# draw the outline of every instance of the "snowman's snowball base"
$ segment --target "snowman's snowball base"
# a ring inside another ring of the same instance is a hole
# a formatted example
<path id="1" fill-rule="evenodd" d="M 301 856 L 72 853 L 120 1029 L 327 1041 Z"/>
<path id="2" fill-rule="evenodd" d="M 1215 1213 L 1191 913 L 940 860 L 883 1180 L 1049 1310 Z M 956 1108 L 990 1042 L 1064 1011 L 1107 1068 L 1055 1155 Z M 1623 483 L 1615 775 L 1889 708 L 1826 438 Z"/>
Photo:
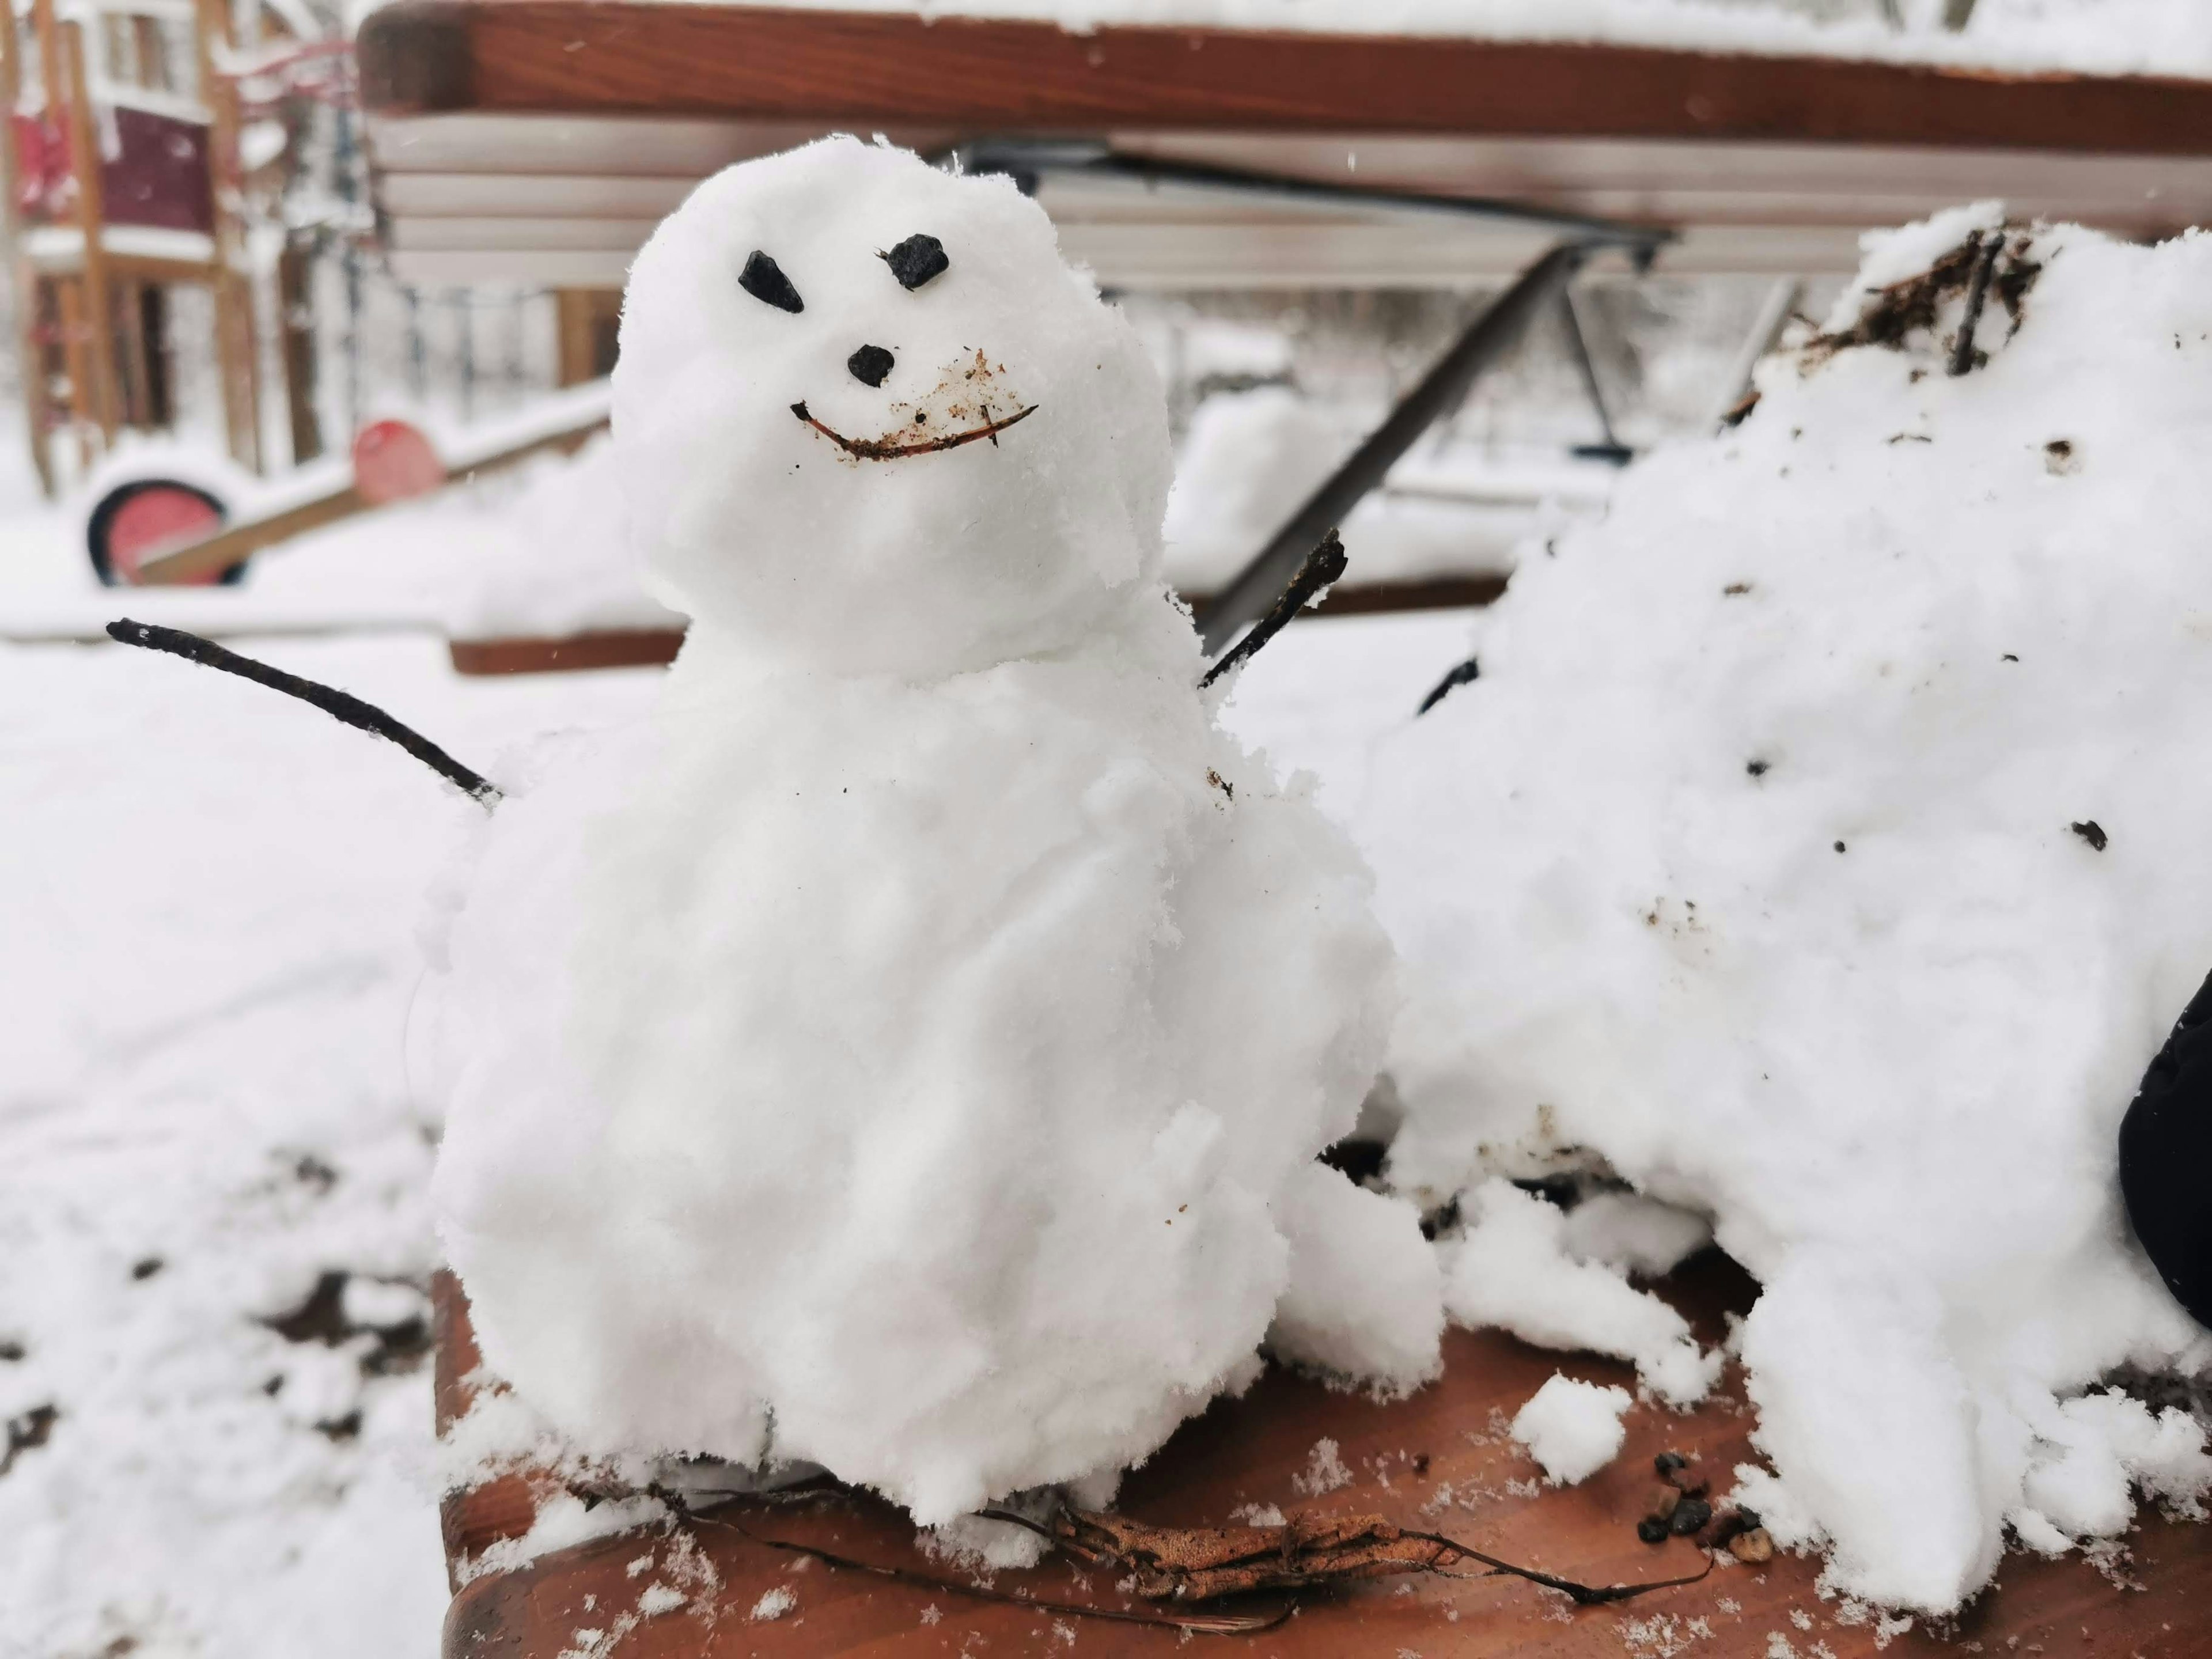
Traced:
<path id="1" fill-rule="evenodd" d="M 1212 1396 L 1249 1380 L 1279 1304 L 1328 1363 L 1405 1385 L 1433 1370 L 1441 1320 L 1413 1211 L 1312 1164 L 1352 1124 L 1379 1059 L 1393 998 L 1390 957 L 1350 842 L 1212 723 L 1194 635 L 1158 580 L 1164 410 L 1128 329 L 1060 264 L 1042 213 L 1003 181 L 951 179 L 898 153 L 837 142 L 733 170 L 705 185 L 640 258 L 627 305 L 615 434 L 648 568 L 696 622 L 656 712 L 640 726 L 562 741 L 521 769 L 459 882 L 435 999 L 447 1127 L 434 1187 L 442 1238 L 468 1291 L 487 1363 L 582 1450 L 815 1462 L 940 1522 L 1016 1490 L 1111 1472 L 1144 1457 Z M 917 412 L 894 375 L 870 403 L 845 366 L 861 343 L 936 364 L 953 348 L 984 350 L 1036 412 L 989 442 L 882 464 L 852 460 L 789 412 L 799 398 L 860 434 Z M 906 293 L 874 252 L 918 231 L 942 236 L 951 267 Z M 769 250 L 806 298 L 803 313 L 764 304 L 737 285 L 750 248 Z M 1396 1287 L 1385 1311 L 1366 1306 L 1363 1277 Z"/>
<path id="2" fill-rule="evenodd" d="M 2198 1427 L 2093 1392 L 2116 1367 L 2201 1369 L 2212 1353 L 2130 1240 L 2116 1186 L 2116 1130 L 2144 1066 L 2212 963 L 2212 569 L 2203 527 L 2212 521 L 2212 237 L 2136 248 L 2066 228 L 2035 234 L 2016 333 L 2000 285 L 1979 320 L 1985 366 L 1948 374 L 1963 283 L 1902 343 L 1761 367 L 1762 401 L 1739 430 L 1655 455 L 1628 473 L 1604 523 L 1524 563 L 1475 638 L 1483 675 L 1398 736 L 1376 768 L 1364 834 L 1413 990 L 1390 1066 L 1408 1114 L 1390 1175 L 1432 1200 L 1464 1194 L 1454 1312 L 1508 1324 L 1527 1317 L 1528 1257 L 1491 1249 L 1527 1200 L 1501 1182 L 1598 1161 L 1652 1195 L 1714 1218 L 1718 1242 L 1762 1281 L 1740 1340 L 1767 1474 L 1743 1494 L 1783 1541 L 1827 1547 L 1831 1583 L 1871 1601 L 1944 1613 L 1990 1579 L 2006 1538 L 2106 1537 L 2127 1524 L 2130 1482 L 2189 1498 L 2205 1486 Z M 1902 233 L 1877 250 L 1831 327 L 1856 323 L 1868 289 L 1923 272 L 1996 216 L 1982 209 Z"/>

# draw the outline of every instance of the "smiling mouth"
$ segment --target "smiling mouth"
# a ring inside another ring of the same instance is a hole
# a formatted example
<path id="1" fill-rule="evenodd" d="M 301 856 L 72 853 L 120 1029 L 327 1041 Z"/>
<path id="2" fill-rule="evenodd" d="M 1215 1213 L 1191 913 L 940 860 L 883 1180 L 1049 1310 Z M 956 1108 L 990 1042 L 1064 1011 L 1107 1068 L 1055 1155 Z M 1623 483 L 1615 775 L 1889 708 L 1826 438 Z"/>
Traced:
<path id="1" fill-rule="evenodd" d="M 957 432 L 921 439 L 900 433 L 872 439 L 857 439 L 846 436 L 812 416 L 803 400 L 789 406 L 798 419 L 833 441 L 848 454 L 863 459 L 887 459 L 949 450 L 986 439 L 997 447 L 997 435 L 1036 412 L 1036 405 L 1026 406 L 1008 416 Z"/>

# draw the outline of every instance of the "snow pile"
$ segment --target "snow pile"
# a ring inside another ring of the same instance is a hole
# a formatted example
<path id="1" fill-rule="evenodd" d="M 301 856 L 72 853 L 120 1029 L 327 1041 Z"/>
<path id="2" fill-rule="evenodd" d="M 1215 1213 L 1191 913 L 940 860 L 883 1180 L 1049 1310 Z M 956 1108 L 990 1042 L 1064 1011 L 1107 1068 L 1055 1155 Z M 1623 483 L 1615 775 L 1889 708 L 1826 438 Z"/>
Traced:
<path id="1" fill-rule="evenodd" d="M 0 886 L 0 993 L 9 1009 L 0 1079 L 0 1565 L 1 1650 L 11 1655 L 220 1654 L 243 1659 L 378 1659 L 434 1651 L 447 1595 L 430 1483 L 431 1409 L 422 1287 L 436 1260 L 427 1200 L 433 1130 L 411 1103 L 400 1044 L 421 969 L 413 923 L 422 889 L 449 855 L 454 827 L 482 814 L 403 755 L 260 688 L 143 652 L 0 647 L 0 696 L 13 712 L 0 756 L 0 799 L 15 878 Z M 643 675 L 455 684 L 434 638 L 256 647 L 286 668 L 348 685 L 473 757 L 525 730 L 605 715 L 651 685 Z"/>
<path id="2" fill-rule="evenodd" d="M 1523 1406 L 1511 1421 L 1510 1433 L 1544 1468 L 1547 1480 L 1556 1486 L 1579 1484 L 1617 1455 L 1626 1438 L 1622 1416 L 1632 1401 L 1626 1389 L 1592 1384 L 1555 1372 Z"/>
<path id="3" fill-rule="evenodd" d="M 1161 585 L 1159 529 L 1168 461 L 1161 394 L 1133 334 L 1060 259 L 1048 221 L 1005 179 L 955 179 L 890 148 L 836 139 L 720 174 L 659 230 L 635 267 L 617 382 L 616 457 L 652 580 L 696 625 L 649 720 L 512 764 L 441 950 L 441 1087 L 451 1113 L 435 1184 L 442 1238 L 471 1294 L 488 1363 L 583 1449 L 817 1462 L 941 1522 L 1012 1490 L 1120 1468 L 1255 1367 L 1263 1336 L 1297 1357 L 1405 1387 L 1434 1370 L 1440 1320 L 1413 1208 L 1308 1167 L 1351 1124 L 1376 1064 L 1393 1000 L 1388 952 L 1349 842 L 1212 724 L 1193 632 Z"/>
<path id="4" fill-rule="evenodd" d="M 444 620 L 453 637 L 476 640 L 515 637 L 562 638 L 592 631 L 681 629 L 685 619 L 647 594 L 629 544 L 613 446 L 601 435 L 571 458 L 547 455 L 530 463 L 510 486 L 494 485 L 495 521 L 457 563 L 457 592 L 444 608 Z"/>
<path id="5" fill-rule="evenodd" d="M 1390 1066 L 1408 1115 L 1389 1165 L 1396 1186 L 1466 1213 L 1449 1292 L 1457 1314 L 1528 1328 L 1532 1276 L 1559 1284 L 1543 1310 L 1565 1320 L 1570 1280 L 1601 1346 L 1643 1356 L 1661 1323 L 1620 1279 L 1601 1291 L 1565 1225 L 1496 1179 L 1599 1167 L 1699 1216 L 1765 1287 L 1741 1339 L 1771 1474 L 1750 1476 L 1745 1496 L 1786 1541 L 1827 1543 L 1836 1584 L 1874 1602 L 1940 1612 L 1987 1581 L 2008 1528 L 2045 1547 L 2118 1529 L 2130 1484 L 2189 1504 L 2206 1484 L 2198 1426 L 2092 1390 L 2115 1367 L 2203 1369 L 2212 1352 L 2132 1243 L 2118 1205 L 2114 1133 L 2143 1066 L 2212 963 L 2212 780 L 2201 762 L 2212 710 L 2212 575 L 2199 527 L 2212 518 L 2212 238 L 2136 248 L 2071 228 L 2013 234 L 1995 264 L 1964 375 L 1948 374 L 1987 208 L 1957 211 L 1881 243 L 1820 341 L 1761 369 L 1762 403 L 1735 433 L 1657 455 L 1627 477 L 1609 520 L 1525 565 L 1476 635 L 1482 674 L 1398 736 L 1378 763 L 1361 822 L 1413 989 Z"/>

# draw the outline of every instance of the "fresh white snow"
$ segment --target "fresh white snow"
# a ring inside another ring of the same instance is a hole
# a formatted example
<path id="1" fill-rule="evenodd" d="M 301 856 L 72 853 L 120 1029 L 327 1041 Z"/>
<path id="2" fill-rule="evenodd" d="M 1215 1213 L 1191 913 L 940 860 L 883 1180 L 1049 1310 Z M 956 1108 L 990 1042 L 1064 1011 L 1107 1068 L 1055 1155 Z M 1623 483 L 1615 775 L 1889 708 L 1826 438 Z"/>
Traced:
<path id="1" fill-rule="evenodd" d="M 1510 1433 L 1544 1468 L 1547 1480 L 1554 1486 L 1577 1485 L 1615 1458 L 1626 1438 L 1622 1416 L 1633 1401 L 1626 1389 L 1589 1383 L 1555 1371 L 1511 1419 Z"/>

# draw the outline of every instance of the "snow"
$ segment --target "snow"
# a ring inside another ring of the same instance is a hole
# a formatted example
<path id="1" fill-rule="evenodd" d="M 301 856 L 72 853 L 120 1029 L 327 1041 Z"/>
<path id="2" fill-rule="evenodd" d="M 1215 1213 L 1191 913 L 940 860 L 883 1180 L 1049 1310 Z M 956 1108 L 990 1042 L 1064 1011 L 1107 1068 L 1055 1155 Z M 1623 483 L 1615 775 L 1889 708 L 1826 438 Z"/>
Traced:
<path id="1" fill-rule="evenodd" d="M 1185 1417 L 1249 1380 L 1270 1325 L 1300 1358 L 1402 1388 L 1434 1370 L 1440 1319 L 1414 1209 L 1310 1167 L 1352 1124 L 1379 1059 L 1395 989 L 1364 870 L 1340 830 L 1214 725 L 1190 620 L 1162 586 L 1160 527 L 1169 460 L 1160 389 L 1133 332 L 1059 257 L 1049 221 L 1006 179 L 956 179 L 892 148 L 835 140 L 730 170 L 703 185 L 641 253 L 627 297 L 612 455 L 651 584 L 696 625 L 647 719 L 519 757 L 499 775 L 509 791 L 450 885 L 451 931 L 433 943 L 434 1089 L 448 1110 L 434 1188 L 441 1241 L 468 1289 L 487 1364 L 580 1449 L 599 1454 L 705 1454 L 748 1466 L 801 1458 L 883 1491 L 933 1526 L 1021 1489 L 1113 1472 L 1150 1454 Z M 919 231 L 941 240 L 950 267 L 909 291 L 879 253 Z M 994 438 L 872 459 L 854 447 L 983 430 Z M 796 295 L 738 277 L 770 257 Z M 866 344 L 893 359 L 871 380 L 848 362 Z"/>
<path id="2" fill-rule="evenodd" d="M 1355 811 L 1410 989 L 1389 1065 L 1405 1119 L 1387 1174 L 1426 1205 L 1459 1197 L 1465 1237 L 1443 1238 L 1454 1316 L 1620 1353 L 1650 1344 L 1661 1323 L 1597 1258 L 1638 1263 L 1505 1181 L 1590 1170 L 1699 1218 L 1763 1287 L 1740 1337 L 1769 1474 L 1739 1488 L 1784 1542 L 1826 1542 L 1831 1583 L 1873 1604 L 1941 1613 L 1987 1582 L 2009 1524 L 2034 1538 L 2106 1536 L 2136 1487 L 2187 1504 L 2205 1486 L 2199 1427 L 2096 1391 L 2116 1367 L 2202 1371 L 2212 1352 L 2131 1242 L 2115 1184 L 2115 1130 L 2144 1066 L 2212 962 L 2212 888 L 2199 855 L 2212 811 L 2197 753 L 2212 705 L 2212 583 L 2195 529 L 2212 511 L 2200 440 L 2212 417 L 2212 238 L 2130 247 L 2065 228 L 2014 240 L 1975 337 L 1987 364 L 1955 379 L 1945 373 L 1964 273 L 1895 344 L 1809 345 L 1761 368 L 1761 404 L 1735 434 L 1662 452 L 1628 471 L 1605 524 L 1565 535 L 1472 629 L 1482 676 L 1384 742 Z M 1990 206 L 1963 209 L 1879 246 L 1827 327 L 1849 331 L 1881 307 L 1866 283 L 1907 276 L 1996 221 Z"/>
<path id="3" fill-rule="evenodd" d="M 1566 1248 L 1567 1214 L 1557 1206 L 1522 1190 L 1504 1176 L 1494 1176 L 1460 1196 L 1463 1224 L 1438 1242 L 1445 1274 L 1445 1308 L 1462 1325 L 1504 1328 L 1536 1346 L 1613 1355 L 1635 1363 L 1640 1381 L 1672 1406 L 1688 1407 L 1705 1396 L 1718 1376 L 1722 1356 L 1700 1350 L 1682 1316 L 1659 1297 L 1631 1286 L 1623 1273 L 1599 1261 L 1577 1259 Z"/>
<path id="4" fill-rule="evenodd" d="M 1626 1389 L 1615 1386 L 1599 1386 L 1555 1372 L 1522 1407 L 1510 1422 L 1510 1434 L 1544 1468 L 1547 1480 L 1554 1486 L 1577 1485 L 1615 1458 L 1626 1440 L 1622 1416 L 1633 1401 Z"/>
<path id="5" fill-rule="evenodd" d="M 1328 1166 L 1312 1163 L 1291 1174 L 1273 1210 L 1290 1247 L 1288 1276 L 1267 1341 L 1274 1355 L 1341 1376 L 1369 1379 L 1387 1392 L 1407 1394 L 1441 1371 L 1441 1339 L 1444 1323 L 1442 1281 L 1436 1258 L 1419 1233 L 1419 1213 L 1408 1201 L 1354 1186 Z"/>
<path id="6" fill-rule="evenodd" d="M 18 1451 L 0 1481 L 0 1592 L 7 1652 L 296 1655 L 367 1659 L 434 1651 L 447 1598 L 430 1471 L 430 1390 L 414 1321 L 435 1257 L 426 1193 L 434 1128 L 413 1103 L 403 1046 L 421 971 L 414 928 L 422 892 L 476 809 L 398 751 L 261 689 L 151 654 L 106 647 L 0 647 L 0 696 L 13 712 L 0 747 L 0 799 L 15 878 L 0 889 L 0 986 L 11 1013 L 0 1086 L 0 1419 L 56 1408 L 45 1443 Z M 264 643 L 262 655 L 380 702 L 482 765 L 519 734 L 634 708 L 658 677 L 621 673 L 500 683 L 455 682 L 434 638 Z M 331 1273 L 345 1273 L 326 1333 L 290 1340 L 263 1322 L 300 1311 Z"/>

